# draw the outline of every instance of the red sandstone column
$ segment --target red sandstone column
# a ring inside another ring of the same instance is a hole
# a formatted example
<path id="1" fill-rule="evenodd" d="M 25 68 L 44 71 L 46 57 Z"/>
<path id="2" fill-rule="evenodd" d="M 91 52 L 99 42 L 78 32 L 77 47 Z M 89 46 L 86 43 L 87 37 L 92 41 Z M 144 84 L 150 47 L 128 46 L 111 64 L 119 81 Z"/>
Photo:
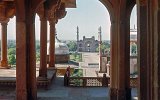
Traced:
<path id="1" fill-rule="evenodd" d="M 119 21 L 118 38 L 118 43 L 117 45 L 119 49 L 118 50 L 118 70 L 117 68 L 118 72 L 118 76 L 117 74 L 118 80 L 118 88 L 117 90 L 118 100 L 129 100 L 131 99 L 127 99 L 126 96 L 127 91 L 125 90 L 129 87 L 126 86 L 129 85 L 125 83 L 130 80 L 127 80 L 127 78 L 130 78 L 130 74 L 127 73 L 130 73 L 130 70 L 125 70 L 128 69 L 129 69 L 130 66 L 129 61 L 130 61 L 129 54 L 129 41 L 130 39 L 129 34 L 126 34 L 126 20 L 123 20 L 121 19 L 122 22 Z M 125 17 L 124 15 L 123 17 Z"/>
<path id="2" fill-rule="evenodd" d="M 16 13 L 16 100 L 37 100 L 37 94 L 36 75 L 36 60 L 35 43 L 35 18 L 35 13 L 33 9 L 34 7 L 31 6 L 31 1 L 33 0 L 17 0 L 15 1 Z M 36 2 L 35 4 L 37 4 Z"/>
<path id="3" fill-rule="evenodd" d="M 117 37 L 116 33 L 117 35 L 116 30 L 117 32 L 116 28 L 116 24 L 118 24 L 114 22 L 116 21 L 111 21 L 111 27 L 110 32 L 111 30 L 111 36 L 110 34 L 111 38 L 111 48 L 110 52 L 111 50 L 110 55 L 110 65 L 111 63 L 110 68 L 110 100 L 117 100 L 117 68 L 118 64 L 117 59 L 118 58 L 117 55 L 117 50 L 116 52 L 117 48 L 117 45 L 116 47 L 117 43 Z"/>
<path id="4" fill-rule="evenodd" d="M 55 67 L 55 21 L 54 20 L 56 19 L 52 19 L 49 21 L 50 25 L 50 43 L 49 56 L 49 67 Z"/>
<path id="5" fill-rule="evenodd" d="M 147 64 L 148 66 L 147 57 L 148 57 L 147 54 L 147 15 L 148 17 L 147 12 L 147 6 L 145 5 L 137 5 L 138 17 L 138 29 L 137 36 L 138 40 L 137 38 L 138 44 L 138 57 L 137 61 L 138 67 L 138 82 L 139 80 L 138 84 L 139 82 L 138 87 L 139 85 L 138 92 L 138 99 L 141 100 L 148 100 L 148 93 L 149 89 L 147 85 L 148 85 L 147 82 L 148 84 L 147 77 Z"/>
<path id="6" fill-rule="evenodd" d="M 158 58 L 158 66 L 157 70 L 158 72 L 157 77 L 158 79 L 157 80 L 155 79 L 157 82 L 159 87 L 160 85 L 160 57 L 159 59 L 160 55 L 160 42 L 158 44 L 158 50 L 157 48 L 158 56 L 157 54 Z M 160 9 L 158 9 L 157 14 L 157 19 L 154 19 L 158 21 L 156 21 L 157 23 L 157 28 L 158 32 L 157 33 L 160 33 Z M 159 96 L 160 92 L 160 88 L 158 87 L 156 87 L 157 91 L 155 92 L 159 92 L 157 94 L 157 98 L 160 99 L 160 94 Z M 158 36 L 158 41 L 160 41 L 160 36 L 159 38 Z M 160 8 L 159 6 L 158 8 Z M 157 35 L 158 35 L 159 34 L 157 34 Z M 155 94 L 155 96 L 156 96 L 156 95 Z"/>
<path id="7" fill-rule="evenodd" d="M 47 78 L 47 19 L 45 17 L 41 17 L 40 19 L 41 23 L 41 27 L 40 38 L 40 62 L 39 75 L 38 80 L 46 80 Z"/>
<path id="8" fill-rule="evenodd" d="M 118 14 L 117 14 L 117 18 L 113 19 L 115 20 L 111 22 L 111 78 L 110 99 L 113 100 L 130 100 L 130 96 L 126 97 L 128 96 L 126 94 L 130 95 L 130 87 L 128 83 L 129 83 L 130 74 L 129 66 L 130 68 L 129 60 L 130 62 L 129 51 L 130 51 L 129 46 L 129 39 L 130 41 L 129 33 L 127 33 L 127 29 L 128 27 L 126 21 L 128 21 L 128 19 L 125 19 L 125 20 L 121 17 L 126 17 L 125 13 L 123 13 L 123 11 L 123 10 L 117 13 L 121 13 L 122 13 L 121 16 Z"/>
<path id="9" fill-rule="evenodd" d="M 0 68 L 11 68 L 8 66 L 7 53 L 7 25 L 8 21 L 3 21 L 5 22 L 1 22 L 2 27 L 1 40 L 1 64 Z"/>

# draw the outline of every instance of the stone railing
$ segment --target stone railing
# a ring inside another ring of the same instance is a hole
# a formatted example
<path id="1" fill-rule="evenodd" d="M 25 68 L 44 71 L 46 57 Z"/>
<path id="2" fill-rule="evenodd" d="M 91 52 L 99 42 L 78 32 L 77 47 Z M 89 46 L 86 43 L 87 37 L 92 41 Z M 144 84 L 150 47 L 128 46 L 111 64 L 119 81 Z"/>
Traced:
<path id="1" fill-rule="evenodd" d="M 64 84 L 65 86 L 80 87 L 106 87 L 110 86 L 110 79 L 111 78 L 107 77 L 103 76 L 105 77 L 64 77 Z M 130 78 L 130 84 L 131 88 L 136 88 L 138 84 L 137 79 L 138 78 Z"/>
<path id="2" fill-rule="evenodd" d="M 134 88 L 138 87 L 138 78 L 130 78 L 130 85 L 133 89 Z"/>
<path id="3" fill-rule="evenodd" d="M 105 76 L 103 77 L 64 77 L 64 85 L 66 86 L 81 87 L 108 87 L 108 84 L 109 78 Z"/>

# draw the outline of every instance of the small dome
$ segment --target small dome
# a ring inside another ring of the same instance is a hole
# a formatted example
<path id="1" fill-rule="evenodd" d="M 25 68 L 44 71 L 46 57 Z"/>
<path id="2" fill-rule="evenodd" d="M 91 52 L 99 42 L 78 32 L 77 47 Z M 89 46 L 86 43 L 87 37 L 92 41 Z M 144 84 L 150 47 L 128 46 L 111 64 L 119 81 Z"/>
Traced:
<path id="1" fill-rule="evenodd" d="M 56 35 L 55 40 L 55 55 L 64 55 L 69 54 L 69 49 L 67 45 L 59 40 Z M 47 43 L 47 55 L 49 55 L 49 43 Z"/>

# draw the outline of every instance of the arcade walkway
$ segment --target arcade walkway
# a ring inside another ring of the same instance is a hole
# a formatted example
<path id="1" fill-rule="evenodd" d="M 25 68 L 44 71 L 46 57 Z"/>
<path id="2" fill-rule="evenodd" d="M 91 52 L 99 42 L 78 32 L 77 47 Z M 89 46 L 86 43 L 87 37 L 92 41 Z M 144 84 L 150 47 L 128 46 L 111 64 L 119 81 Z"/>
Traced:
<path id="1" fill-rule="evenodd" d="M 38 95 L 37 93 L 38 99 L 39 100 L 109 100 L 107 96 L 107 95 L 109 91 L 110 90 L 103 87 L 101 89 L 100 87 L 90 88 L 68 87 L 64 87 L 63 84 L 63 77 L 57 77 L 53 83 L 52 83 L 51 87 L 47 90 L 42 89 L 38 89 Z M 10 89 L 12 88 L 7 89 L 3 87 L 0 87 L 0 100 L 14 100 L 15 94 L 15 89 Z M 136 89 L 132 89 L 132 97 L 136 97 L 136 91 L 137 93 Z M 135 100 L 137 99 L 132 99 Z"/>

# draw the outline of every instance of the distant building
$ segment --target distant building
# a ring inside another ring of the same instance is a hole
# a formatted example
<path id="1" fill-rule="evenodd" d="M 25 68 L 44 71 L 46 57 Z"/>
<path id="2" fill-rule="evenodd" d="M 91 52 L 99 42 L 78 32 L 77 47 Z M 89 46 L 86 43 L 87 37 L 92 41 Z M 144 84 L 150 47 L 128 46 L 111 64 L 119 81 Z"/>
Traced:
<path id="1" fill-rule="evenodd" d="M 69 59 L 70 61 L 69 56 L 69 49 L 67 45 L 59 40 L 56 35 L 55 40 L 55 63 L 68 63 Z M 49 42 L 47 45 L 47 55 L 49 55 Z M 48 58 L 49 60 L 49 57 Z"/>
<path id="2" fill-rule="evenodd" d="M 134 29 L 130 29 L 130 56 L 137 56 L 137 30 L 134 26 Z M 133 50 L 134 49 L 136 50 Z"/>
<path id="3" fill-rule="evenodd" d="M 79 40 L 79 29 L 77 26 L 77 52 L 96 52 L 96 48 L 97 48 L 99 44 L 98 40 L 95 40 L 95 38 L 93 35 L 91 38 L 87 38 L 84 36 L 83 35 L 83 40 Z"/>

